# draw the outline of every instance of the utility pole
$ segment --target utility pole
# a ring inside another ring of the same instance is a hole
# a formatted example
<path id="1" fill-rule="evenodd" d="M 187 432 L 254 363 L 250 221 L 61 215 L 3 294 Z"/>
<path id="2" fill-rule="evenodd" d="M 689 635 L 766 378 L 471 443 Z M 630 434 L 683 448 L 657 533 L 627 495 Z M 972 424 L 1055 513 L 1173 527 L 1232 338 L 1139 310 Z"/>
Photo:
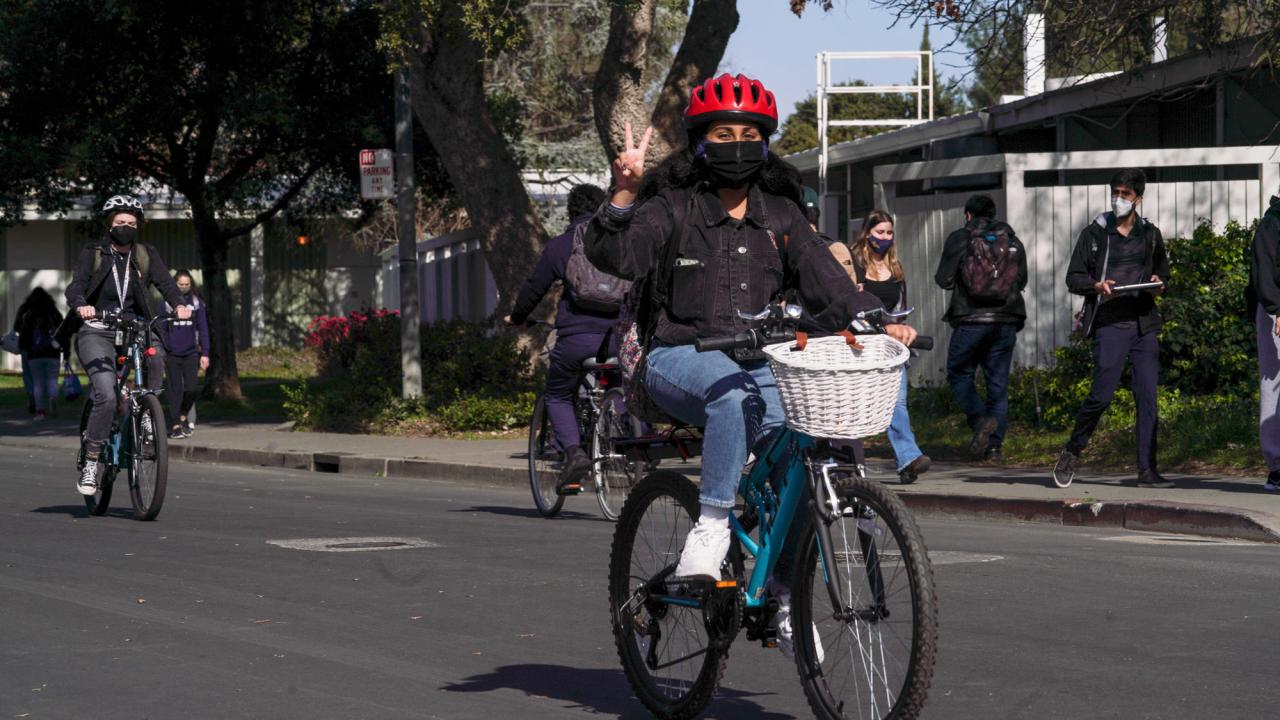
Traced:
<path id="1" fill-rule="evenodd" d="M 420 330 L 421 319 L 416 242 L 416 198 L 414 178 L 413 124 L 409 85 L 406 70 L 402 68 L 395 72 L 395 155 L 397 226 L 399 259 L 401 342 L 403 379 L 402 396 L 406 399 L 420 398 L 422 394 L 422 380 Z"/>

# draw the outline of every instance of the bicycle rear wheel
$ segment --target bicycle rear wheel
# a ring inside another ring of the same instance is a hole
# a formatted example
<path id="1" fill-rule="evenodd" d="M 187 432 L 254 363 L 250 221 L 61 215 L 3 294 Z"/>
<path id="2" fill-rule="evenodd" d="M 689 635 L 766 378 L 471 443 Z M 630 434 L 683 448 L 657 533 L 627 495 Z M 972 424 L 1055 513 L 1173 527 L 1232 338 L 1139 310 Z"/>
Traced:
<path id="1" fill-rule="evenodd" d="M 724 672 L 728 648 L 712 642 L 702 610 L 653 600 L 652 595 L 665 594 L 664 581 L 674 568 L 699 509 L 697 488 L 687 478 L 670 471 L 656 471 L 637 484 L 625 503 L 614 534 L 611 552 L 609 583 L 611 624 L 619 657 L 629 683 L 641 702 L 658 718 L 692 718 L 708 704 Z"/>
<path id="2" fill-rule="evenodd" d="M 528 460 L 530 484 L 536 507 L 544 517 L 553 517 L 561 510 L 565 498 L 556 492 L 558 477 L 556 470 L 561 455 L 554 447 L 554 435 L 546 409 L 545 396 L 540 394 L 535 402 L 531 420 L 528 447 Z"/>
<path id="3" fill-rule="evenodd" d="M 631 490 L 639 481 L 645 464 L 629 459 L 614 447 L 615 441 L 635 438 L 641 434 L 640 422 L 626 413 L 624 394 L 620 388 L 613 388 L 606 392 L 602 398 L 599 415 L 592 436 L 592 471 L 599 504 L 603 515 L 610 520 L 616 520 Z"/>
<path id="4" fill-rule="evenodd" d="M 105 463 L 99 462 L 97 474 L 97 492 L 90 496 L 82 496 L 90 516 L 102 516 L 107 512 L 111 498 L 114 473 L 107 473 Z M 77 457 L 76 470 L 78 477 L 86 461 L 86 454 L 84 444 L 84 438 L 93 404 L 90 396 L 84 403 L 79 426 L 80 445 Z"/>
<path id="5" fill-rule="evenodd" d="M 793 625 L 796 635 L 796 662 L 809 704 L 818 718 L 912 719 L 918 716 L 925 702 L 933 670 L 937 640 L 937 603 L 930 562 L 917 525 L 898 497 L 880 485 L 849 473 L 834 483 L 842 512 L 828 527 L 837 582 L 829 590 L 816 527 L 805 532 L 793 589 Z M 838 597 L 838 606 L 833 606 L 832 589 Z"/>
<path id="6" fill-rule="evenodd" d="M 135 520 L 150 521 L 157 517 L 163 505 L 167 481 L 167 438 L 165 434 L 165 418 L 159 400 L 155 395 L 145 394 L 139 397 L 138 412 L 131 419 L 128 468 L 129 485 Z M 144 416 L 150 420 L 149 427 L 143 421 Z"/>

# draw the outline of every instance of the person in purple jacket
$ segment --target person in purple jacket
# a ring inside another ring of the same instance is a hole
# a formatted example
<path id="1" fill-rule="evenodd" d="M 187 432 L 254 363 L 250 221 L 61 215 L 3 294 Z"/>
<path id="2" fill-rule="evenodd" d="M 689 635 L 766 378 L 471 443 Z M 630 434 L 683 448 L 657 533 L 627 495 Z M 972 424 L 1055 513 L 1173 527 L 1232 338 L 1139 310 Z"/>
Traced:
<path id="1" fill-rule="evenodd" d="M 550 354 L 545 393 L 547 411 L 557 443 L 564 451 L 564 467 L 557 490 L 561 494 L 575 494 L 581 491 L 581 482 L 591 468 L 590 459 L 581 446 L 582 440 L 575 415 L 574 402 L 583 362 L 596 356 L 618 318 L 617 312 L 603 314 L 576 306 L 566 291 L 558 302 L 555 323 L 557 340 Z M 605 191 L 594 184 L 578 184 L 571 189 L 567 200 L 570 223 L 566 231 L 547 242 L 532 274 L 522 285 L 511 313 L 504 320 L 510 325 L 523 324 L 556 281 L 565 282 L 567 264 L 572 253 L 574 232 L 578 225 L 588 223 L 605 198 Z"/>
<path id="2" fill-rule="evenodd" d="M 169 413 L 172 423 L 168 435 L 171 439 L 189 437 L 194 433 L 187 417 L 194 403 L 197 391 L 196 385 L 198 372 L 207 370 L 209 363 L 209 334 L 205 307 L 195 290 L 192 276 L 188 270 L 178 270 L 173 277 L 185 304 L 193 310 L 190 320 L 171 320 L 161 327 L 161 341 L 164 348 Z M 172 308 L 166 303 L 165 312 L 171 312 Z"/>

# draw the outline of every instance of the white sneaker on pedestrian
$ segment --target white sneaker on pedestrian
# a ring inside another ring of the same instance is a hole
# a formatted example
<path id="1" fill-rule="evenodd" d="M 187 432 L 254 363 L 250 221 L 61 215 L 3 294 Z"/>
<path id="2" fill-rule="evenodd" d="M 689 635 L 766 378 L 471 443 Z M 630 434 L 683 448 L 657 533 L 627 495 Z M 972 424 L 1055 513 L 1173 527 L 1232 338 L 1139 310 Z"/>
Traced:
<path id="1" fill-rule="evenodd" d="M 688 535 L 677 566 L 671 577 L 676 578 L 686 578 L 698 576 L 705 576 L 715 580 L 720 580 L 720 569 L 730 546 L 731 534 L 727 523 L 719 521 L 708 521 L 700 519 L 694 526 Z"/>
<path id="2" fill-rule="evenodd" d="M 778 648 L 786 658 L 794 660 L 795 655 L 794 636 L 791 611 L 791 594 L 784 585 L 770 577 L 766 587 L 767 591 L 778 603 L 778 609 L 772 621 L 775 627 Z M 825 655 L 818 631 L 814 623 L 812 633 L 814 639 L 818 664 L 823 662 Z"/>
<path id="3" fill-rule="evenodd" d="M 92 496 L 97 492 L 98 486 L 97 476 L 99 462 L 95 459 L 90 459 L 85 461 L 81 471 L 81 475 L 77 487 L 78 491 L 83 495 L 88 496 Z"/>

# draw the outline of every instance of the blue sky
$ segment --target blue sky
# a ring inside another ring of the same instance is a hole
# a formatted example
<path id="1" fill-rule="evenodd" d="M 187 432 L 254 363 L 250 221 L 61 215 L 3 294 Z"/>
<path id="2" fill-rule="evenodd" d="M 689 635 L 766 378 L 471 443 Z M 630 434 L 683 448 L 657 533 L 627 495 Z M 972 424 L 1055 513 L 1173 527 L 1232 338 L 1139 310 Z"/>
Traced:
<path id="1" fill-rule="evenodd" d="M 904 22 L 889 30 L 895 18 L 892 14 L 872 7 L 866 0 L 837 0 L 832 11 L 826 13 L 812 3 L 800 19 L 790 13 L 787 0 L 748 0 L 739 3 L 740 23 L 730 42 L 721 65 L 721 71 L 741 72 L 761 80 L 776 96 L 782 120 L 793 111 L 795 103 L 814 92 L 816 84 L 815 58 L 819 51 L 889 51 L 918 49 L 923 29 L 922 24 L 912 28 Z M 834 68 L 836 81 L 862 79 L 873 84 L 908 83 L 915 69 L 914 61 L 860 61 L 838 61 Z M 958 77 L 969 70 L 969 64 L 962 53 L 953 51 L 936 57 L 935 67 L 940 79 Z M 930 28 L 931 42 L 936 52 L 953 34 L 938 28 Z"/>

